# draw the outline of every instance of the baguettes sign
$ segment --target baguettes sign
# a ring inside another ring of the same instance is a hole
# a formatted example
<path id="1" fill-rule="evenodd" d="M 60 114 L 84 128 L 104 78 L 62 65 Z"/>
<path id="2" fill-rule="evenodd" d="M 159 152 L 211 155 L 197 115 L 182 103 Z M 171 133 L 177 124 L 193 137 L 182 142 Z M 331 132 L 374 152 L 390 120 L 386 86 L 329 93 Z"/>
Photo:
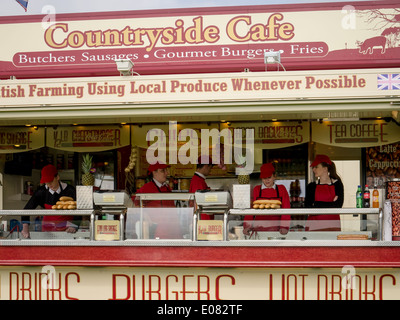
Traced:
<path id="1" fill-rule="evenodd" d="M 285 70 L 373 67 L 387 67 L 398 66 L 400 61 L 399 13 L 399 2 L 390 0 L 377 2 L 367 1 L 347 5 L 343 3 L 296 5 L 229 7 L 143 11 L 133 11 L 81 14 L 54 14 L 35 16 L 0 17 L 0 41 L 5 44 L 0 53 L 0 78 L 19 77 L 118 75 L 114 60 L 124 58 L 131 59 L 135 65 L 135 71 L 142 74 L 214 72 L 239 72 L 246 68 L 252 71 L 265 71 L 264 54 L 269 51 L 280 51 L 282 66 Z M 274 69 L 277 65 L 267 67 Z"/>

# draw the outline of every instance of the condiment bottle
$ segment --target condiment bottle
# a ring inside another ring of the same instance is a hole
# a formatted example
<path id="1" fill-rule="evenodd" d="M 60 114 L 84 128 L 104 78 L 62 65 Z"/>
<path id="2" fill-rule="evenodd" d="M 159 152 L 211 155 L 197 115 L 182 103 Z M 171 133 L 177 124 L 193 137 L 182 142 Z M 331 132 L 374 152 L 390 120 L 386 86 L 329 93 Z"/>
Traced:
<path id="1" fill-rule="evenodd" d="M 373 208 L 379 208 L 379 192 L 376 185 L 374 186 L 373 195 L 372 193 L 373 197 Z"/>

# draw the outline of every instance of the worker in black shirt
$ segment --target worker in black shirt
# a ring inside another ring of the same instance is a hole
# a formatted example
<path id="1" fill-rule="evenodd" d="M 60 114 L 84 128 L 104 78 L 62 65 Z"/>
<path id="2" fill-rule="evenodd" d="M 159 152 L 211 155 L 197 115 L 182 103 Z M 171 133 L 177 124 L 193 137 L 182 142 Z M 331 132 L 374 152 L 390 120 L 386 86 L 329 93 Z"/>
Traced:
<path id="1" fill-rule="evenodd" d="M 326 155 L 316 155 L 315 159 L 310 166 L 312 168 L 314 175 L 319 180 L 309 183 L 306 188 L 305 207 L 308 208 L 342 208 L 344 200 L 344 189 L 342 181 L 336 171 L 335 163 Z M 306 231 L 341 231 L 340 214 L 330 214 L 328 215 L 310 215 L 307 220 Z"/>
<path id="2" fill-rule="evenodd" d="M 72 186 L 61 181 L 55 166 L 51 165 L 46 165 L 42 170 L 40 183 L 44 185 L 39 187 L 25 206 L 24 209 L 35 209 L 39 206 L 45 209 L 50 209 L 59 201 L 62 196 L 67 196 L 76 199 L 76 189 Z M 44 216 L 42 222 L 42 231 L 66 231 L 70 233 L 75 233 L 78 226 L 68 222 L 74 221 L 74 217 L 69 215 L 60 215 L 58 216 Z M 22 216 L 22 223 L 23 227 L 21 232 L 24 238 L 29 238 L 30 236 L 29 230 L 30 216 Z"/>

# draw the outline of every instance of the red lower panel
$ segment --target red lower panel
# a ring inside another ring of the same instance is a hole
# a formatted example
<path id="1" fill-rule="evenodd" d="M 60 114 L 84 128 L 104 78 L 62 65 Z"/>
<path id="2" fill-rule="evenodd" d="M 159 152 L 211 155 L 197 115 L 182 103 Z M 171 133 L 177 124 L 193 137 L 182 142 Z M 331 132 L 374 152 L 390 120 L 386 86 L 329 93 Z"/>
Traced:
<path id="1" fill-rule="evenodd" d="M 216 267 L 340 267 L 344 265 L 351 265 L 355 267 L 400 267 L 400 249 L 396 247 L 217 247 L 207 246 L 195 247 L 135 246 L 115 246 L 93 247 L 79 246 L 73 247 L 67 246 L 63 247 L 53 246 L 34 247 L 28 246 L 2 246 L 0 250 L 0 265 L 22 265 L 105 266 L 149 266 Z"/>

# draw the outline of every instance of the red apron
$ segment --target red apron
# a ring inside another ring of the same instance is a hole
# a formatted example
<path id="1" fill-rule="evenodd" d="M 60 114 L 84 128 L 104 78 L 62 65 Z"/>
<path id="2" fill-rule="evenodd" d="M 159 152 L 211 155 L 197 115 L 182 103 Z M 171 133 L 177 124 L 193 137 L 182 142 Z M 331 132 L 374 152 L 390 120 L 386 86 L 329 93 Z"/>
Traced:
<path id="1" fill-rule="evenodd" d="M 42 231 L 65 231 L 67 228 L 67 222 L 73 220 L 73 216 L 67 215 L 53 215 L 49 216 L 43 216 L 42 223 Z M 47 210 L 51 210 L 53 205 L 48 204 L 44 204 L 45 209 Z M 60 185 L 61 191 L 63 190 L 61 184 Z"/>
<path id="2" fill-rule="evenodd" d="M 254 231 L 278 231 L 282 228 L 289 229 L 290 224 L 289 219 L 290 221 L 290 215 L 266 215 L 264 216 L 259 215 L 255 216 L 245 216 L 244 228 L 249 227 L 249 220 L 252 220 L 252 225 L 250 228 Z M 269 190 L 267 189 L 263 189 L 260 186 L 259 196 L 255 200 L 261 199 L 274 200 L 278 200 L 282 202 L 282 198 L 279 194 L 278 185 L 276 185 L 275 188 L 276 193 L 276 197 L 269 196 L 267 197 L 263 196 L 263 190 Z"/>
<path id="3" fill-rule="evenodd" d="M 154 237 L 162 239 L 181 239 L 183 235 L 181 231 L 177 211 L 169 210 L 164 210 L 163 214 L 156 210 L 148 210 L 149 217 L 156 227 Z M 139 189 L 137 193 L 168 193 L 172 192 L 169 186 L 165 185 L 158 187 L 156 183 L 152 180 L 151 182 L 146 183 L 143 187 Z M 174 200 L 150 200 L 143 203 L 144 207 L 151 208 L 176 208 Z M 135 199 L 135 205 L 139 206 L 139 200 Z"/>
<path id="4" fill-rule="evenodd" d="M 313 226 L 309 226 L 311 225 L 306 226 L 306 231 L 326 230 L 335 231 L 340 231 L 340 215 L 312 215 L 308 217 L 307 221 L 318 220 L 320 221 L 325 220 L 329 220 L 326 222 L 315 222 Z M 335 187 L 333 184 L 327 185 L 329 184 L 321 184 L 317 183 L 315 191 L 315 201 L 322 202 L 333 202 L 336 195 L 335 191 Z"/>
<path id="5" fill-rule="evenodd" d="M 210 188 L 207 184 L 204 178 L 199 175 L 195 173 L 192 178 L 191 181 L 190 186 L 189 193 L 194 193 L 199 190 L 209 190 Z M 214 220 L 214 215 L 204 214 L 200 214 L 200 220 Z M 192 202 L 191 201 L 190 206 L 194 206 L 194 202 Z"/>

